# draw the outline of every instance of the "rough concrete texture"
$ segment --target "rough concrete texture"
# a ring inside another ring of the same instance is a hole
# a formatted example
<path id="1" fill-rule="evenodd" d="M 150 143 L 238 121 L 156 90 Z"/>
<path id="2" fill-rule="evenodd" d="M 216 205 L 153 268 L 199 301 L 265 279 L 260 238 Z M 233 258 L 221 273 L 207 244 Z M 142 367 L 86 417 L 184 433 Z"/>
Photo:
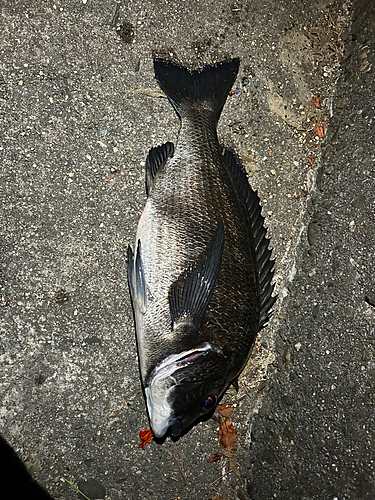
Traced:
<path id="1" fill-rule="evenodd" d="M 27 464 L 33 474 L 56 499 L 73 499 L 77 493 L 60 478 L 67 478 L 91 498 L 122 499 L 247 499 L 358 499 L 375 497 L 373 469 L 374 361 L 374 124 L 374 14 L 371 1 L 357 3 L 351 28 L 352 4 L 341 0 L 282 1 L 133 1 L 118 3 L 108 0 L 26 1 L 2 0 L 0 49 L 1 187 L 0 430 Z M 231 417 L 240 438 L 234 454 L 209 464 L 207 458 L 221 448 L 217 440 L 218 416 L 199 424 L 179 441 L 153 442 L 140 451 L 138 433 L 149 426 L 139 380 L 132 312 L 127 288 L 125 250 L 132 241 L 144 202 L 144 162 L 149 148 L 177 138 L 178 120 L 166 99 L 161 96 L 152 71 L 152 54 L 171 58 L 194 68 L 234 56 L 242 58 L 234 95 L 227 100 L 219 127 L 219 137 L 242 157 L 254 188 L 259 191 L 276 258 L 277 305 L 270 326 L 262 332 L 237 393 L 229 392 L 224 398 L 236 405 Z"/>
<path id="2" fill-rule="evenodd" d="M 249 498 L 348 499 L 375 499 L 374 452 L 374 382 L 375 284 L 374 280 L 375 258 L 375 125 L 374 90 L 375 3 L 358 2 L 355 10 L 351 34 L 332 106 L 333 113 L 317 176 L 317 184 L 308 201 L 307 230 L 303 232 L 296 259 L 296 273 L 284 305 L 275 343 L 275 362 L 269 369 L 269 385 L 261 409 L 252 422 L 252 443 L 250 449 L 251 470 L 247 473 Z"/>

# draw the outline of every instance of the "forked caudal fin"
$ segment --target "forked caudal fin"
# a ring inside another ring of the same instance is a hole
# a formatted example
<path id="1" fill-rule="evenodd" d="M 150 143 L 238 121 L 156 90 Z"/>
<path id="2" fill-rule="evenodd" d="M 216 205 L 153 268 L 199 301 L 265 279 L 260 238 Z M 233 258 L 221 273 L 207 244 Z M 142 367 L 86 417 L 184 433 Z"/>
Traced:
<path id="1" fill-rule="evenodd" d="M 233 59 L 232 61 L 219 63 L 213 66 L 208 66 L 199 71 L 190 72 L 188 69 L 180 67 L 169 61 L 164 61 L 157 59 L 154 62 L 155 76 L 161 88 L 164 92 L 173 106 L 180 118 L 181 116 L 181 105 L 185 103 L 205 102 L 210 104 L 217 120 L 219 119 L 223 107 L 237 75 L 240 63 L 239 59 Z"/>

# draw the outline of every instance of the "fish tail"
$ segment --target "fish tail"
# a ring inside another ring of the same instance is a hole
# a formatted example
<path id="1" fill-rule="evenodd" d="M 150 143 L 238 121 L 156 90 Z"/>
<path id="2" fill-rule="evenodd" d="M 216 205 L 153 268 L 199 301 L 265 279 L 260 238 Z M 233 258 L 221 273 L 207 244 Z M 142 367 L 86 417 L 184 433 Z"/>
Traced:
<path id="1" fill-rule="evenodd" d="M 154 62 L 155 77 L 161 88 L 166 95 L 181 119 L 184 113 L 184 105 L 190 106 L 194 103 L 201 102 L 210 105 L 216 119 L 218 120 L 228 95 L 236 78 L 238 72 L 240 61 L 239 59 L 234 59 L 230 61 L 218 63 L 212 66 L 205 67 L 200 71 L 191 72 L 187 69 L 176 65 L 170 61 L 164 61 L 157 58 Z"/>

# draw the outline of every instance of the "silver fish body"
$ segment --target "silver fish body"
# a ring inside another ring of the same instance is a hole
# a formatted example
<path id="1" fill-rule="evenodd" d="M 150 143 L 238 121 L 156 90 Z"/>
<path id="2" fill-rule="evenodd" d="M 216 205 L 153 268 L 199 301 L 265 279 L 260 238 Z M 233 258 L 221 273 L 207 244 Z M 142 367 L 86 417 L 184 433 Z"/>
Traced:
<path id="1" fill-rule="evenodd" d="M 258 198 L 249 186 L 247 177 L 238 159 L 219 144 L 216 129 L 221 111 L 238 71 L 239 61 L 233 60 L 192 73 L 169 62 L 154 61 L 156 78 L 181 119 L 181 127 L 176 148 L 170 143 L 151 150 L 146 162 L 146 181 L 147 201 L 138 225 L 135 254 L 128 248 L 128 276 L 135 318 L 140 370 L 151 426 L 157 438 L 164 436 L 169 429 L 176 436 L 200 417 L 212 411 L 228 385 L 237 378 L 247 361 L 257 332 L 266 322 L 275 299 L 272 295 L 273 266 Z"/>

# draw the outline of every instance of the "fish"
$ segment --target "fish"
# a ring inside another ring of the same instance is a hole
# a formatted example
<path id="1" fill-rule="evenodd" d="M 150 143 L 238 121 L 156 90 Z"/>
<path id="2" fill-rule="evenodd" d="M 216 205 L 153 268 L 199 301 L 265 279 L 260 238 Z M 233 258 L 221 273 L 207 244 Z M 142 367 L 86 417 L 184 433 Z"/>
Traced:
<path id="1" fill-rule="evenodd" d="M 217 126 L 222 110 L 239 71 L 240 59 L 219 62 L 194 72 L 171 61 L 154 59 L 155 78 L 180 119 L 180 129 L 176 145 L 170 142 L 150 149 L 145 165 L 146 203 L 138 223 L 134 252 L 129 244 L 127 255 L 128 280 L 134 315 L 140 373 L 150 424 L 156 438 L 162 438 L 169 433 L 176 437 L 192 428 L 199 420 L 212 414 L 224 392 L 236 380 L 248 361 L 255 338 L 268 321 L 275 301 L 273 278 L 274 266 L 258 195 L 250 186 L 245 170 L 237 154 L 219 144 Z"/>

